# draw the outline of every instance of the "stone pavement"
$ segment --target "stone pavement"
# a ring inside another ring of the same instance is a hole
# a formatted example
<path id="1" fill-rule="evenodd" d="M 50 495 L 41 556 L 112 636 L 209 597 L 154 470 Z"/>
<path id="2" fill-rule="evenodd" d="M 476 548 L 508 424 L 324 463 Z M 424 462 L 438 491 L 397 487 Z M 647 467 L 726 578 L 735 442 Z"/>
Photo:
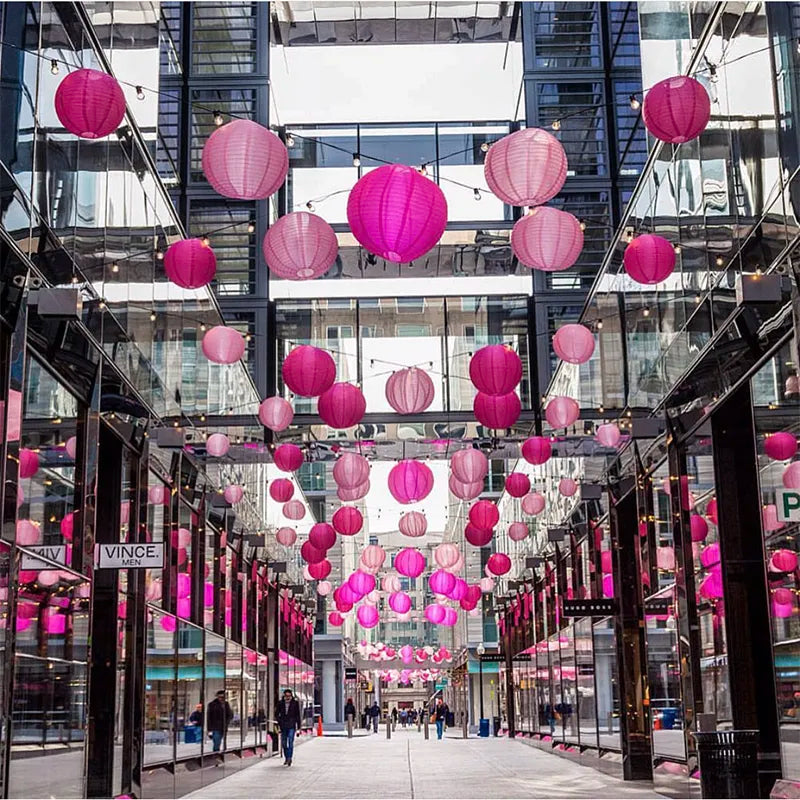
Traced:
<path id="1" fill-rule="evenodd" d="M 428 741 L 414 729 L 397 729 L 388 742 L 382 725 L 378 734 L 353 738 L 325 737 L 307 742 L 296 749 L 293 767 L 284 767 L 280 758 L 269 758 L 187 796 L 231 800 L 242 798 L 408 798 L 416 800 L 439 798 L 466 800 L 473 798 L 591 798 L 621 800 L 637 798 L 663 798 L 646 783 L 626 783 L 595 770 L 512 740 L 445 737 L 441 742 L 433 738 Z"/>

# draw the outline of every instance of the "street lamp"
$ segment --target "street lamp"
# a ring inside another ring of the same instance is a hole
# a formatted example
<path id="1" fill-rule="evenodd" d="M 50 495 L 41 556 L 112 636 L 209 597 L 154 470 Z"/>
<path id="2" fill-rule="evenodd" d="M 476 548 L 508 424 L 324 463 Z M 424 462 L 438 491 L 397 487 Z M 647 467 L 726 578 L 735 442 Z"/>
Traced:
<path id="1" fill-rule="evenodd" d="M 479 736 L 484 736 L 484 731 L 483 721 L 484 719 L 484 704 L 482 656 L 485 654 L 486 650 L 482 642 L 477 646 L 476 651 L 479 662 Z"/>

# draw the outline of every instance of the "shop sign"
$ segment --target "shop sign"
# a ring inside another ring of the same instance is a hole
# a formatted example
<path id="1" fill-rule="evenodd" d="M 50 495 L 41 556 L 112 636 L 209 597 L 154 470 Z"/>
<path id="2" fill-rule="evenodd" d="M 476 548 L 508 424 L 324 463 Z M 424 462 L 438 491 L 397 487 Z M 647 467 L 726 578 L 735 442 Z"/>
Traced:
<path id="1" fill-rule="evenodd" d="M 575 617 L 596 616 L 601 617 L 613 615 L 616 611 L 615 601 L 609 597 L 605 599 L 563 599 L 563 616 L 568 617 Z"/>
<path id="2" fill-rule="evenodd" d="M 66 566 L 66 545 L 60 545 L 58 546 L 31 546 L 26 549 L 40 556 L 44 559 Z M 23 570 L 38 570 L 50 568 L 51 564 L 25 552 L 22 552 L 20 567 Z"/>
<path id="3" fill-rule="evenodd" d="M 788 489 L 776 489 L 776 495 L 777 517 L 778 521 L 785 522 L 796 522 L 800 521 L 800 490 Z"/>
<path id="4" fill-rule="evenodd" d="M 345 680 L 357 680 L 358 674 L 357 668 L 351 667 L 345 667 Z"/>
<path id="5" fill-rule="evenodd" d="M 512 660 L 514 662 L 529 662 L 533 659 L 530 653 L 525 654 L 519 654 L 513 657 Z"/>
<path id="6" fill-rule="evenodd" d="M 439 681 L 435 683 L 435 690 L 437 691 L 445 689 L 447 687 L 448 683 L 447 679 L 443 679 L 442 681 Z"/>
<path id="7" fill-rule="evenodd" d="M 163 543 L 151 543 L 135 544 L 120 543 L 116 544 L 98 544 L 95 548 L 95 566 L 99 569 L 155 568 L 163 568 Z"/>
<path id="8" fill-rule="evenodd" d="M 483 663 L 497 663 L 505 661 L 505 655 L 501 654 L 482 654 L 478 656 L 479 661 Z"/>

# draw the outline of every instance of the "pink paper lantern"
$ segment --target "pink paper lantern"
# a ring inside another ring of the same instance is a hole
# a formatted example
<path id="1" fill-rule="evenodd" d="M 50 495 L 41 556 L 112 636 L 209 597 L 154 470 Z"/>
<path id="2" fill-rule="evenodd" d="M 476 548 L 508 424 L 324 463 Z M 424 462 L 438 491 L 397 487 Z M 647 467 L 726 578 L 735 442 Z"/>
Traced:
<path id="1" fill-rule="evenodd" d="M 779 603 L 774 600 L 773 599 L 772 608 L 773 615 L 777 618 L 788 618 L 792 616 L 794 610 L 793 606 L 793 602 L 785 603 Z"/>
<path id="2" fill-rule="evenodd" d="M 276 541 L 283 546 L 291 546 L 297 541 L 297 534 L 295 530 L 289 527 L 281 527 L 276 533 Z"/>
<path id="3" fill-rule="evenodd" d="M 316 397 L 321 395 L 333 385 L 336 375 L 336 367 L 333 359 L 327 351 L 308 345 L 298 345 L 286 357 L 282 366 L 282 374 L 285 385 L 295 394 L 304 397 Z"/>
<path id="4" fill-rule="evenodd" d="M 350 506 L 342 506 L 332 515 L 332 523 L 335 530 L 339 533 L 346 536 L 352 536 L 358 533 L 363 527 L 363 516 L 357 508 Z"/>
<path id="5" fill-rule="evenodd" d="M 595 348 L 595 341 L 592 332 L 583 325 L 570 323 L 562 326 L 557 330 L 553 338 L 553 348 L 556 355 L 565 362 L 573 364 L 583 364 L 591 358 Z"/>
<path id="6" fill-rule="evenodd" d="M 445 618 L 445 607 L 437 603 L 435 604 L 431 604 L 425 607 L 424 613 L 425 617 L 430 623 L 435 625 L 442 624 Z"/>
<path id="7" fill-rule="evenodd" d="M 449 479 L 449 491 L 461 500 L 468 501 L 476 498 L 483 492 L 483 480 L 473 483 L 465 484 L 457 480 L 452 474 Z"/>
<path id="8" fill-rule="evenodd" d="M 774 532 L 784 527 L 784 523 L 779 521 L 777 515 L 777 508 L 775 504 L 767 504 L 762 510 L 762 523 L 764 531 L 768 533 Z"/>
<path id="9" fill-rule="evenodd" d="M 344 617 L 340 613 L 336 611 L 331 611 L 328 616 L 328 622 L 331 626 L 336 627 L 341 627 L 344 623 Z"/>
<path id="10" fill-rule="evenodd" d="M 438 569 L 431 573 L 429 580 L 429 585 L 430 589 L 434 594 L 447 595 L 455 588 L 456 582 L 456 577 L 450 573 L 442 569 Z"/>
<path id="11" fill-rule="evenodd" d="M 458 548 L 455 544 L 447 542 L 439 545 L 434 549 L 434 560 L 439 567 L 445 570 L 452 570 L 459 562 L 461 554 Z"/>
<path id="12" fill-rule="evenodd" d="M 794 594 L 790 589 L 782 588 L 777 588 L 772 593 L 772 597 L 775 602 L 782 605 L 791 605 L 793 602 Z"/>
<path id="13" fill-rule="evenodd" d="M 449 607 L 445 607 L 445 616 L 442 622 L 443 625 L 450 627 L 456 624 L 458 617 L 456 610 L 448 606 Z M 439 656 L 441 660 L 445 659 L 441 656 Z"/>
<path id="14" fill-rule="evenodd" d="M 486 593 L 490 593 L 494 590 L 495 582 L 491 577 L 487 576 L 480 579 L 479 585 L 482 592 Z"/>
<path id="15" fill-rule="evenodd" d="M 524 513 L 533 516 L 537 515 L 543 511 L 545 507 L 545 498 L 540 494 L 536 492 L 531 492 L 525 496 L 522 500 L 521 506 Z"/>
<path id="16" fill-rule="evenodd" d="M 704 131 L 709 121 L 711 108 L 709 95 L 703 86 L 693 77 L 679 75 L 665 79 L 654 85 L 645 95 L 642 111 L 642 119 L 647 130 L 656 138 L 662 141 L 677 144 L 686 142 L 696 138 Z"/>
<path id="17" fill-rule="evenodd" d="M 550 442 L 546 437 L 538 436 L 529 437 L 522 445 L 521 450 L 522 457 L 529 463 L 536 465 L 540 465 L 546 463 L 550 458 L 552 454 L 552 448 Z"/>
<path id="18" fill-rule="evenodd" d="M 393 467 L 389 473 L 388 482 L 389 491 L 396 500 L 402 504 L 408 504 L 417 502 L 428 496 L 432 490 L 434 481 L 433 474 L 428 466 L 422 462 L 407 459 L 400 462 Z"/>
<path id="19" fill-rule="evenodd" d="M 422 573 L 425 567 L 425 558 L 419 551 L 413 548 L 404 548 L 399 551 L 395 557 L 394 562 L 394 567 L 397 572 L 407 577 L 416 578 Z"/>
<path id="20" fill-rule="evenodd" d="M 280 478 L 273 481 L 269 487 L 269 492 L 270 496 L 275 502 L 282 503 L 286 503 L 291 500 L 294 494 L 294 485 L 290 479 L 284 478 Z"/>
<path id="21" fill-rule="evenodd" d="M 304 459 L 304 455 L 302 449 L 294 444 L 286 443 L 278 446 L 274 452 L 273 461 L 278 469 L 285 472 L 295 472 L 302 466 Z"/>
<path id="22" fill-rule="evenodd" d="M 390 594 L 388 601 L 390 608 L 397 613 L 404 614 L 411 610 L 412 602 L 410 596 L 404 592 L 401 591 Z"/>
<path id="23" fill-rule="evenodd" d="M 286 214 L 271 225 L 263 241 L 263 252 L 264 258 L 271 272 L 281 278 L 300 281 L 318 278 L 326 272 L 335 261 L 338 251 L 338 240 L 332 227 L 320 217 L 306 211 L 299 211 Z"/>
<path id="24" fill-rule="evenodd" d="M 226 502 L 232 505 L 241 501 L 243 497 L 243 488 L 238 485 L 229 485 L 223 490 L 223 495 Z"/>
<path id="25" fill-rule="evenodd" d="M 74 461 L 76 459 L 77 451 L 77 440 L 76 436 L 72 436 L 67 439 L 65 446 L 65 450 L 69 458 Z"/>
<path id="26" fill-rule="evenodd" d="M 33 477 L 37 472 L 40 466 L 40 462 L 38 453 L 31 449 L 22 447 L 19 451 L 19 464 L 18 475 L 20 479 L 28 479 Z"/>
<path id="27" fill-rule="evenodd" d="M 503 553 L 494 553 L 487 559 L 487 570 L 495 576 L 501 576 L 509 572 L 512 565 L 511 560 L 507 554 Z"/>
<path id="28" fill-rule="evenodd" d="M 613 572 L 613 562 L 612 551 L 606 550 L 601 552 L 600 556 L 601 570 L 602 574 L 609 574 Z"/>
<path id="29" fill-rule="evenodd" d="M 75 512 L 70 512 L 64 516 L 60 522 L 60 531 L 63 537 L 67 541 L 72 541 L 74 532 L 74 518 Z"/>
<path id="30" fill-rule="evenodd" d="M 204 334 L 201 345 L 202 351 L 208 360 L 217 364 L 234 364 L 243 357 L 246 347 L 245 338 L 236 330 L 223 324 L 211 328 Z"/>
<path id="31" fill-rule="evenodd" d="M 288 173 L 289 161 L 288 151 L 279 138 L 265 127 L 247 119 L 237 119 L 217 128 L 209 137 L 202 152 L 202 169 L 209 183 L 217 193 L 229 198 L 244 200 L 266 199 L 275 193 L 283 183 Z"/>
<path id="32" fill-rule="evenodd" d="M 702 548 L 699 555 L 699 559 L 703 567 L 708 568 L 712 567 L 720 562 L 720 549 L 718 543 L 715 542 Z"/>
<path id="33" fill-rule="evenodd" d="M 480 588 L 476 586 L 471 588 L 462 578 L 457 578 L 454 587 L 448 595 L 453 600 L 459 602 L 466 600 L 473 605 L 478 601 L 473 601 L 470 592 L 473 588 L 477 593 L 477 599 L 480 599 Z"/>
<path id="34" fill-rule="evenodd" d="M 312 580 L 323 580 L 329 576 L 333 567 L 328 559 L 324 558 L 316 563 L 309 563 L 306 568 Z"/>
<path id="35" fill-rule="evenodd" d="M 398 527 L 401 534 L 413 538 L 424 536 L 427 530 L 427 521 L 425 516 L 420 512 L 414 511 L 410 511 L 401 516 L 398 523 Z"/>
<path id="36" fill-rule="evenodd" d="M 800 489 L 800 461 L 796 461 L 788 465 L 783 472 L 782 477 L 783 486 L 788 489 Z"/>
<path id="37" fill-rule="evenodd" d="M 372 544 L 363 549 L 360 559 L 362 565 L 369 570 L 378 571 L 384 563 L 386 557 L 386 553 L 381 546 Z"/>
<path id="38" fill-rule="evenodd" d="M 675 571 L 675 552 L 673 547 L 658 547 L 656 550 L 656 565 L 659 570 L 670 571 Z"/>
<path id="39" fill-rule="evenodd" d="M 389 378 L 386 384 L 385 391 L 386 398 L 391 407 L 399 414 L 416 414 L 426 410 L 431 404 L 434 398 L 435 392 L 433 381 L 425 372 L 415 367 L 410 367 L 394 372 Z"/>
<path id="40" fill-rule="evenodd" d="M 276 432 L 283 431 L 291 425 L 294 413 L 291 404 L 283 398 L 276 396 L 264 399 L 260 404 L 258 414 L 260 422 L 269 429 Z"/>
<path id="41" fill-rule="evenodd" d="M 796 553 L 787 549 L 779 549 L 772 553 L 769 563 L 769 570 L 782 573 L 790 573 L 796 571 L 798 564 L 798 557 Z"/>
<path id="42" fill-rule="evenodd" d="M 486 500 L 480 500 L 471 507 L 468 514 L 469 520 L 472 525 L 483 530 L 490 530 L 494 528 L 499 521 L 499 512 L 497 507 L 493 502 Z"/>
<path id="43" fill-rule="evenodd" d="M 676 257 L 673 245 L 663 237 L 653 234 L 644 234 L 637 237 L 626 246 L 623 257 L 624 268 L 630 277 L 638 283 L 646 285 L 654 285 L 660 283 L 673 273 Z"/>
<path id="44" fill-rule="evenodd" d="M 584 233 L 578 220 L 573 214 L 551 207 L 543 206 L 532 209 L 529 214 L 520 218 L 512 229 L 510 240 L 513 253 L 523 266 L 547 272 L 556 272 L 568 269 L 575 264 L 580 255 L 584 245 Z"/>
<path id="45" fill-rule="evenodd" d="M 509 525 L 507 533 L 510 539 L 515 542 L 523 540 L 529 536 L 528 526 L 523 523 L 519 522 L 514 522 Z"/>
<path id="46" fill-rule="evenodd" d="M 716 498 L 711 498 L 708 502 L 706 506 L 705 513 L 706 517 L 715 525 L 718 525 L 718 517 L 717 502 Z"/>
<path id="47" fill-rule="evenodd" d="M 456 480 L 463 484 L 469 484 L 482 483 L 488 471 L 488 460 L 485 454 L 474 448 L 465 448 L 454 453 L 450 461 L 451 471 Z"/>
<path id="48" fill-rule="evenodd" d="M 333 470 L 333 477 L 338 487 L 349 490 L 353 490 L 358 488 L 368 481 L 370 473 L 370 468 L 368 460 L 362 455 L 350 452 L 345 452 L 339 458 L 335 464 Z"/>
<path id="49" fill-rule="evenodd" d="M 309 533 L 308 541 L 317 549 L 326 551 L 336 544 L 336 531 L 329 523 L 321 522 L 313 525 Z"/>
<path id="50" fill-rule="evenodd" d="M 479 392 L 488 395 L 505 395 L 513 391 L 520 382 L 522 374 L 522 363 L 519 356 L 512 347 L 506 344 L 498 344 L 483 347 L 476 351 L 470 360 L 469 369 L 470 379 Z"/>
<path id="51" fill-rule="evenodd" d="M 530 479 L 526 474 L 519 472 L 512 472 L 505 478 L 505 489 L 511 497 L 520 498 L 529 493 L 531 486 Z"/>
<path id="52" fill-rule="evenodd" d="M 330 594 L 332 590 L 332 585 L 328 580 L 323 580 L 318 583 L 317 588 L 317 594 L 324 597 Z"/>
<path id="53" fill-rule="evenodd" d="M 597 428 L 595 436 L 596 440 L 605 447 L 614 448 L 618 445 L 621 439 L 621 433 L 618 427 L 615 423 L 604 423 Z"/>
<path id="54" fill-rule="evenodd" d="M 41 537 L 41 531 L 38 525 L 29 520 L 21 519 L 16 522 L 16 529 L 15 538 L 18 545 L 25 546 L 33 546 L 39 544 Z"/>
<path id="55" fill-rule="evenodd" d="M 126 105 L 123 91 L 116 80 L 107 73 L 92 69 L 79 69 L 69 74 L 60 82 L 55 95 L 55 109 L 58 119 L 66 129 L 78 137 L 92 140 L 106 136 L 118 128 L 125 114 Z"/>
<path id="56" fill-rule="evenodd" d="M 798 443 L 796 438 L 793 434 L 786 432 L 777 432 L 766 437 L 764 443 L 764 450 L 767 456 L 775 460 L 784 461 L 793 458 L 798 449 Z"/>
<path id="57" fill-rule="evenodd" d="M 704 518 L 698 514 L 690 514 L 690 530 L 691 540 L 694 542 L 699 542 L 704 541 L 708 534 L 708 525 Z"/>
<path id="58" fill-rule="evenodd" d="M 379 621 L 379 613 L 376 607 L 368 605 L 361 605 L 357 610 L 356 614 L 358 621 L 362 627 L 367 629 L 375 627 Z"/>
<path id="59" fill-rule="evenodd" d="M 365 497 L 369 493 L 370 487 L 370 482 L 366 481 L 365 483 L 355 489 L 350 490 L 339 487 L 337 490 L 337 496 L 340 501 L 345 502 L 351 502 L 359 500 Z"/>
<path id="60" fill-rule="evenodd" d="M 473 409 L 476 419 L 488 429 L 501 430 L 509 428 L 517 421 L 521 412 L 521 404 L 519 396 L 514 392 L 502 395 L 494 396 L 478 392 L 473 400 Z"/>
<path id="61" fill-rule="evenodd" d="M 564 478 L 559 481 L 558 490 L 560 494 L 566 497 L 572 497 L 577 492 L 577 484 L 572 478 Z"/>
<path id="62" fill-rule="evenodd" d="M 206 450 L 207 454 L 213 457 L 224 457 L 227 453 L 230 447 L 230 440 L 225 434 L 219 433 L 214 433 L 209 435 L 206 441 Z"/>
<path id="63" fill-rule="evenodd" d="M 614 598 L 614 581 L 612 575 L 608 574 L 603 577 L 602 582 L 602 593 L 604 597 L 609 598 Z"/>
<path id="64" fill-rule="evenodd" d="M 699 585 L 698 593 L 702 598 L 710 600 L 715 599 L 721 599 L 723 596 L 723 584 L 720 569 L 711 569 L 708 575 Z"/>
<path id="65" fill-rule="evenodd" d="M 160 625 L 162 629 L 166 632 L 174 632 L 177 628 L 177 619 L 172 616 L 163 616 L 160 620 Z"/>
<path id="66" fill-rule="evenodd" d="M 326 550 L 319 549 L 313 545 L 311 541 L 306 541 L 301 545 L 300 554 L 304 561 L 309 565 L 316 564 L 322 561 L 326 558 Z"/>
<path id="67" fill-rule="evenodd" d="M 548 403 L 545 410 L 545 415 L 548 422 L 553 428 L 565 428 L 570 426 L 576 422 L 580 414 L 580 409 L 578 404 L 573 398 L 565 396 L 555 396 Z"/>
<path id="68" fill-rule="evenodd" d="M 493 536 L 493 529 L 481 529 L 470 523 L 465 527 L 465 540 L 475 547 L 483 547 L 489 544 Z"/>
<path id="69" fill-rule="evenodd" d="M 282 507 L 282 513 L 285 518 L 295 521 L 303 519 L 305 516 L 305 507 L 301 501 L 294 499 L 286 503 Z"/>
<path id="70" fill-rule="evenodd" d="M 538 128 L 527 128 L 507 135 L 493 144 L 487 153 L 484 164 L 485 179 L 491 191 L 504 202 L 513 206 L 539 206 L 554 197 L 562 189 L 567 173 L 567 158 L 564 149 L 558 140 L 548 132 Z"/>
<path id="71" fill-rule="evenodd" d="M 207 285 L 214 279 L 216 272 L 216 259 L 213 249 L 200 238 L 191 238 L 178 241 L 169 246 L 164 256 L 163 262 L 166 276 L 174 284 L 185 289 L 196 289 Z"/>
<path id="72" fill-rule="evenodd" d="M 360 389 L 353 384 L 343 382 L 334 384 L 321 394 L 318 400 L 318 412 L 323 421 L 329 426 L 336 429 L 345 429 L 357 425 L 363 417 L 366 410 L 366 401 Z"/>
<path id="73" fill-rule="evenodd" d="M 423 176 L 415 169 L 404 165 L 395 164 L 382 166 L 370 171 L 357 181 L 350 193 L 347 205 L 347 217 L 353 237 L 369 252 L 395 263 L 408 263 L 421 257 L 437 244 L 445 230 L 447 219 L 447 205 L 443 192 L 433 181 Z"/>
<path id="74" fill-rule="evenodd" d="M 372 574 L 357 570 L 350 575 L 348 580 L 348 584 L 353 592 L 360 597 L 364 597 L 374 590 L 376 583 L 375 578 Z"/>

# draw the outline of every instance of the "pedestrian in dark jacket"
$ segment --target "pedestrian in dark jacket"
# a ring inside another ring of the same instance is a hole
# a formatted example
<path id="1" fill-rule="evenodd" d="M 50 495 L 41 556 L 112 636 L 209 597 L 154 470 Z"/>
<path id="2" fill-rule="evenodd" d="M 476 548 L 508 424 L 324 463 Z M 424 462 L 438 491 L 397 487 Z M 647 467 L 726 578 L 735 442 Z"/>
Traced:
<path id="1" fill-rule="evenodd" d="M 215 694 L 215 699 L 208 704 L 206 711 L 206 724 L 207 730 L 212 741 L 212 748 L 214 752 L 219 752 L 225 735 L 233 717 L 233 712 L 229 704 L 225 698 L 225 690 L 220 690 Z"/>
<path id="2" fill-rule="evenodd" d="M 344 708 L 344 712 L 347 732 L 348 738 L 352 738 L 354 723 L 356 715 L 356 708 L 352 698 L 348 698 Z"/>
<path id="3" fill-rule="evenodd" d="M 290 689 L 284 689 L 283 699 L 279 702 L 277 712 L 277 720 L 281 735 L 281 742 L 285 760 L 284 765 L 291 766 L 293 758 L 294 740 L 296 732 L 301 727 L 301 721 L 299 704 Z"/>
<path id="4" fill-rule="evenodd" d="M 434 709 L 434 713 L 437 732 L 437 739 L 442 739 L 449 709 L 440 696 L 440 698 L 438 698 Z"/>
<path id="5" fill-rule="evenodd" d="M 372 723 L 374 732 L 377 733 L 381 714 L 380 708 L 376 700 L 370 708 L 369 713 Z"/>

